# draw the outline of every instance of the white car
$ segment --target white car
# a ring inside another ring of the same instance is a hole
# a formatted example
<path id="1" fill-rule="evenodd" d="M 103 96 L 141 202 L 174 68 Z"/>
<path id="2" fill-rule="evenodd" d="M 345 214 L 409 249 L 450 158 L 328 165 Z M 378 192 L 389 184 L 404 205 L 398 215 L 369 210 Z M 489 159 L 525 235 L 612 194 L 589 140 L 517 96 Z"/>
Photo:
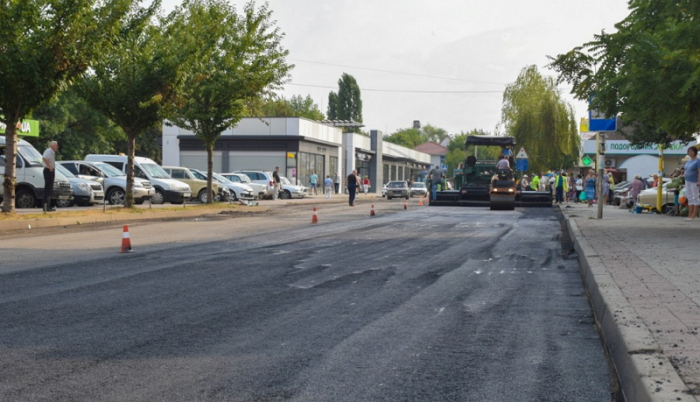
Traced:
<path id="1" fill-rule="evenodd" d="M 280 177 L 282 188 L 279 195 L 281 199 L 304 198 L 308 192 L 308 188 L 303 186 L 294 185 L 285 177 Z"/>
<path id="2" fill-rule="evenodd" d="M 229 190 L 233 201 L 244 200 L 253 200 L 257 198 L 252 187 L 241 183 L 236 183 L 217 173 L 213 173 L 212 175 L 215 182 Z M 194 175 L 206 181 L 207 177 L 206 172 L 195 169 L 190 169 Z"/>
<path id="3" fill-rule="evenodd" d="M 244 174 L 254 183 L 260 184 L 265 186 L 265 193 L 263 198 L 272 198 L 274 190 L 273 172 L 265 171 L 241 170 L 234 173 Z"/>
<path id="4" fill-rule="evenodd" d="M 254 183 L 246 174 L 240 173 L 224 173 L 219 175 L 230 181 L 237 184 L 242 184 L 251 187 L 257 199 L 262 199 L 266 197 L 268 186 L 264 184 Z"/>
<path id="5" fill-rule="evenodd" d="M 637 197 L 637 204 L 642 205 L 649 205 L 656 210 L 657 206 L 657 196 L 658 188 L 650 188 L 640 192 L 640 193 Z M 674 193 L 676 189 L 667 189 L 667 185 L 670 181 L 663 183 L 662 192 L 662 212 L 665 213 L 669 207 L 674 207 L 675 194 Z"/>

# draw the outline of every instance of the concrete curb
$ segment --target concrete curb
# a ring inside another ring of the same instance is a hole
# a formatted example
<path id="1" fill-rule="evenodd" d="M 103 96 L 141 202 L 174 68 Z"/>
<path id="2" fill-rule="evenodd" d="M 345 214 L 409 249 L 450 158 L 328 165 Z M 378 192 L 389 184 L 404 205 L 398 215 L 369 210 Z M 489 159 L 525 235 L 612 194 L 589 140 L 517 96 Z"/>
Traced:
<path id="1" fill-rule="evenodd" d="M 651 332 L 624 295 L 594 250 L 582 234 L 574 220 L 564 215 L 570 235 L 579 258 L 582 279 L 606 348 L 612 361 L 624 399 L 628 402 L 658 402 L 675 401 L 698 402 L 696 398 L 689 394 L 689 390 L 657 343 Z"/>
<path id="2" fill-rule="evenodd" d="M 242 207 L 239 209 L 223 208 L 211 209 L 198 209 L 175 211 L 146 210 L 140 213 L 121 213 L 72 217 L 50 218 L 24 219 L 11 221 L 4 221 L 0 222 L 0 231 L 9 231 L 13 230 L 47 228 L 54 227 L 98 223 L 121 222 L 127 222 L 176 218 L 188 218 L 218 214 L 224 212 L 246 213 L 263 212 L 268 211 L 267 207 L 259 206 L 254 207 Z"/>

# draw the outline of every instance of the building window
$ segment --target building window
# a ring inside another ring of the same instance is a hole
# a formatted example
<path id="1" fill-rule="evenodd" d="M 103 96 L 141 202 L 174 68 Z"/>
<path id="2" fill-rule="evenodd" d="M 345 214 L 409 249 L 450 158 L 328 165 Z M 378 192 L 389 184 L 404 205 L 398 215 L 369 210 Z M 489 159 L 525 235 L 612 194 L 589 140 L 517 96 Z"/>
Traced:
<path id="1" fill-rule="evenodd" d="M 397 168 L 395 165 L 391 165 L 391 181 L 393 181 L 397 180 Z"/>
<path id="2" fill-rule="evenodd" d="M 385 184 L 389 182 L 390 181 L 389 176 L 390 169 L 388 164 L 383 164 L 383 183 Z"/>
<path id="3" fill-rule="evenodd" d="M 310 178 L 313 172 L 317 173 L 318 179 L 317 183 L 322 183 L 324 177 L 325 167 L 325 155 L 321 155 L 301 152 L 298 153 L 299 159 L 297 175 L 298 184 L 304 186 L 310 186 Z"/>
<path id="4" fill-rule="evenodd" d="M 338 157 L 329 156 L 329 171 L 326 173 L 328 174 L 333 178 L 335 174 L 335 173 L 339 173 L 338 170 Z"/>

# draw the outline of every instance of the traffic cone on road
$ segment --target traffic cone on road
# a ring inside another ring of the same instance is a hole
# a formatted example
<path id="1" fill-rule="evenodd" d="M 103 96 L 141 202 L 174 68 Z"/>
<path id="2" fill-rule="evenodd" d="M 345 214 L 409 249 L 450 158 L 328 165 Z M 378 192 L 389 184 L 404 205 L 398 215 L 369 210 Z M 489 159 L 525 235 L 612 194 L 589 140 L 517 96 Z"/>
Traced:
<path id="1" fill-rule="evenodd" d="M 370 216 L 375 216 L 375 213 L 374 206 L 372 203 L 371 207 Z"/>
<path id="2" fill-rule="evenodd" d="M 421 194 L 419 197 L 419 204 L 417 205 L 421 206 L 424 206 L 423 200 L 423 196 Z"/>
<path id="3" fill-rule="evenodd" d="M 404 203 L 404 210 L 407 210 L 408 208 L 407 200 L 405 200 Z"/>
<path id="4" fill-rule="evenodd" d="M 315 206 L 313 209 L 312 221 L 311 222 L 312 224 L 316 224 L 318 221 L 317 213 L 317 209 Z"/>
<path id="5" fill-rule="evenodd" d="M 120 253 L 127 253 L 132 252 L 132 247 L 131 247 L 129 230 L 127 225 L 123 225 L 123 235 L 121 249 Z"/>

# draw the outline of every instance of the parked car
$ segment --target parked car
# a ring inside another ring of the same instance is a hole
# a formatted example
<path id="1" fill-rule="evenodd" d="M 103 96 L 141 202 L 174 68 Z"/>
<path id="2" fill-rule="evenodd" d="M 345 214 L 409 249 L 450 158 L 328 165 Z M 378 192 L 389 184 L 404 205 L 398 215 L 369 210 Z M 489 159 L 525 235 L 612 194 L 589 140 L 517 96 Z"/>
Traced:
<path id="1" fill-rule="evenodd" d="M 242 173 L 224 173 L 219 175 L 234 183 L 241 184 L 248 186 L 252 189 L 256 197 L 257 198 L 261 199 L 265 198 L 267 191 L 268 185 L 258 183 L 254 183 L 248 176 Z"/>
<path id="2" fill-rule="evenodd" d="M 241 183 L 235 183 L 216 173 L 213 173 L 213 179 L 219 186 L 222 192 L 226 189 L 227 194 L 222 194 L 222 199 L 227 200 L 232 199 L 233 201 L 242 200 L 252 200 L 257 198 L 252 188 Z M 193 174 L 198 178 L 205 180 L 208 178 L 206 172 L 195 169 L 190 169 Z"/>
<path id="3" fill-rule="evenodd" d="M 181 204 L 192 196 L 192 192 L 190 188 L 186 183 L 173 179 L 157 164 L 152 159 L 141 157 L 134 157 L 134 176 L 147 180 L 152 184 L 155 189 L 155 194 L 151 201 L 154 204 L 161 204 L 165 202 L 169 202 L 173 204 Z M 126 173 L 127 165 L 127 156 L 123 155 L 87 155 L 85 160 L 92 162 L 102 162 L 107 163 Z"/>
<path id="4" fill-rule="evenodd" d="M 285 177 L 280 177 L 282 188 L 279 195 L 281 199 L 304 198 L 308 192 L 308 188 L 303 186 L 294 185 Z"/>
<path id="5" fill-rule="evenodd" d="M 387 184 L 387 191 L 386 195 L 387 199 L 391 200 L 393 198 L 404 198 L 409 199 L 409 190 L 408 185 L 406 181 L 392 181 Z"/>
<path id="6" fill-rule="evenodd" d="M 410 188 L 410 197 L 417 196 L 427 196 L 427 188 L 424 182 L 413 182 Z"/>
<path id="7" fill-rule="evenodd" d="M 657 188 L 650 188 L 640 192 L 640 193 L 637 197 L 637 204 L 644 205 L 649 205 L 656 210 L 657 206 Z M 667 185 L 670 181 L 664 183 L 662 189 L 662 212 L 665 213 L 669 207 L 674 207 L 675 193 L 674 195 L 675 188 L 671 189 L 667 189 Z"/>
<path id="8" fill-rule="evenodd" d="M 264 171 L 242 170 L 241 171 L 237 171 L 234 173 L 240 173 L 244 174 L 254 183 L 265 185 L 265 193 L 263 198 L 272 198 L 274 187 L 272 172 Z"/>
<path id="9" fill-rule="evenodd" d="M 78 177 L 95 181 L 101 184 L 104 190 L 107 201 L 110 205 L 123 205 L 125 201 L 126 187 L 126 174 L 111 165 L 100 162 L 72 161 L 60 161 L 59 163 L 72 173 Z M 135 177 L 133 187 L 134 204 L 141 204 L 150 199 L 155 195 L 155 190 L 149 181 L 141 178 Z"/>
<path id="10" fill-rule="evenodd" d="M 29 142 L 18 138 L 17 143 L 17 154 L 15 162 L 16 169 L 15 172 L 16 178 L 15 189 L 16 199 L 15 204 L 17 208 L 33 208 L 43 205 L 44 187 L 42 156 Z M 71 184 L 69 180 L 59 172 L 56 172 L 52 196 L 52 204 L 62 201 L 69 201 L 73 199 L 73 192 Z M 4 175 L 5 171 L 5 135 L 0 136 L 0 176 Z M 2 191 L 0 191 L 0 202 L 3 197 Z"/>
<path id="11" fill-rule="evenodd" d="M 67 169 L 60 163 L 56 163 L 56 171 L 59 172 L 70 181 L 74 196 L 72 200 L 57 200 L 57 207 L 69 207 L 75 205 L 82 206 L 86 206 L 104 202 L 105 197 L 103 189 L 101 184 L 95 181 L 77 177 Z"/>
<path id="12" fill-rule="evenodd" d="M 207 182 L 206 175 L 203 179 L 197 177 L 188 167 L 162 166 L 163 170 L 174 179 L 178 180 L 187 184 L 192 191 L 192 200 L 196 199 L 202 203 L 207 203 Z M 226 190 L 226 194 L 220 194 L 220 186 L 216 181 L 212 181 L 212 191 L 216 198 L 222 199 L 220 198 L 228 199 L 228 190 Z"/>

